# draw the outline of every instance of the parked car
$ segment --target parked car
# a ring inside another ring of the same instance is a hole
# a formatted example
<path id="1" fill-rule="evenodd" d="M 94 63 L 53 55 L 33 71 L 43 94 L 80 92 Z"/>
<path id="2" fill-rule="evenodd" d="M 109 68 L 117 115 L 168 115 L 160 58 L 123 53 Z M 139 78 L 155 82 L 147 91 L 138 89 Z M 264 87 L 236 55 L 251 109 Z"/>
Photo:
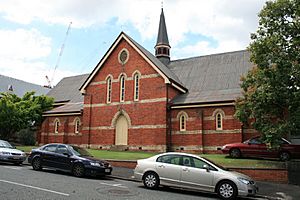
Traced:
<path id="1" fill-rule="evenodd" d="M 173 152 L 165 153 L 154 156 L 147 159 L 138 160 L 134 173 L 135 178 L 142 181 L 145 187 L 151 189 L 156 189 L 159 185 L 172 186 L 183 188 L 213 192 L 217 193 L 222 199 L 234 199 L 238 196 L 256 195 L 258 188 L 255 182 L 249 177 L 243 174 L 227 170 L 224 168 L 204 158 L 192 154 Z"/>
<path id="2" fill-rule="evenodd" d="M 53 144 L 48 144 L 32 150 L 28 158 L 28 161 L 32 166 L 34 170 L 42 170 L 42 168 L 50 168 L 62 171 L 71 172 L 74 176 L 78 177 L 82 177 L 86 175 L 97 176 L 110 175 L 112 171 L 112 167 L 108 162 L 94 158 L 89 153 L 86 149 L 76 146 L 65 144 L 61 144 L 51 143 Z"/>
<path id="3" fill-rule="evenodd" d="M 22 164 L 22 162 L 26 159 L 26 155 L 23 151 L 19 150 L 12 146 L 9 142 L 2 140 L 0 140 L 0 161 L 8 162 L 13 163 L 18 165 Z"/>
<path id="4" fill-rule="evenodd" d="M 244 143 L 237 143 L 227 144 L 223 146 L 220 150 L 225 154 L 229 154 L 231 158 L 232 156 L 233 158 L 246 157 L 255 157 L 274 158 L 278 158 L 283 161 L 286 161 L 291 159 L 292 158 L 299 158 L 300 156 L 300 145 L 292 144 L 290 142 L 283 138 L 281 138 L 279 142 L 280 144 L 280 148 L 272 149 L 268 148 L 266 144 L 262 141 L 261 137 L 257 136 L 257 137 L 252 138 L 243 142 Z"/>

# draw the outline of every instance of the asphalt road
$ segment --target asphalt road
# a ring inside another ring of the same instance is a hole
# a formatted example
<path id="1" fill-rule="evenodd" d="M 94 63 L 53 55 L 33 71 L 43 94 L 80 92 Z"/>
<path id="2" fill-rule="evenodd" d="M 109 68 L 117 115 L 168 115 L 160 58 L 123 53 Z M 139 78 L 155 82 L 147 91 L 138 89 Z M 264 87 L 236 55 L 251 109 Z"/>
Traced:
<path id="1" fill-rule="evenodd" d="M 30 166 L 16 166 L 9 164 L 0 163 L 0 199 L 3 200 L 55 200 L 63 199 L 82 200 L 91 200 L 95 199 L 108 200 L 124 199 L 133 200 L 139 199 L 148 200 L 180 200 L 184 199 L 193 200 L 207 200 L 218 199 L 216 195 L 189 191 L 185 191 L 178 189 L 161 187 L 159 190 L 151 190 L 145 189 L 141 183 L 109 178 L 77 178 L 67 173 L 57 172 L 53 170 L 34 171 Z"/>

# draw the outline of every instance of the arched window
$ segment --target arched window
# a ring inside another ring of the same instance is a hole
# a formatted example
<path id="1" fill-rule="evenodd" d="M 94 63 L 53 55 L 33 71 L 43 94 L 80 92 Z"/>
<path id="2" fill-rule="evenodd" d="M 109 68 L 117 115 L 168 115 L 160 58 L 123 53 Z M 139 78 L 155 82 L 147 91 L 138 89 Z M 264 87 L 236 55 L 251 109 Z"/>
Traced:
<path id="1" fill-rule="evenodd" d="M 126 76 L 122 75 L 120 77 L 120 102 L 124 102 L 125 98 L 125 77 Z"/>
<path id="2" fill-rule="evenodd" d="M 140 75 L 137 73 L 135 73 L 134 78 L 134 101 L 138 101 L 139 99 L 139 83 Z"/>
<path id="3" fill-rule="evenodd" d="M 59 131 L 60 122 L 59 119 L 55 119 L 54 124 L 54 133 L 58 133 Z"/>
<path id="4" fill-rule="evenodd" d="M 111 77 L 108 77 L 107 80 L 107 103 L 111 103 L 111 99 L 112 87 L 112 81 Z"/>
<path id="5" fill-rule="evenodd" d="M 179 119 L 181 120 L 179 120 L 180 126 L 180 131 L 186 131 L 186 116 L 183 114 L 181 114 Z"/>
<path id="6" fill-rule="evenodd" d="M 222 130 L 223 129 L 222 124 L 222 114 L 221 113 L 217 113 L 216 116 L 216 130 Z"/>
<path id="7" fill-rule="evenodd" d="M 78 118 L 76 118 L 74 124 L 75 126 L 74 131 L 75 133 L 79 133 L 80 131 L 80 119 Z"/>

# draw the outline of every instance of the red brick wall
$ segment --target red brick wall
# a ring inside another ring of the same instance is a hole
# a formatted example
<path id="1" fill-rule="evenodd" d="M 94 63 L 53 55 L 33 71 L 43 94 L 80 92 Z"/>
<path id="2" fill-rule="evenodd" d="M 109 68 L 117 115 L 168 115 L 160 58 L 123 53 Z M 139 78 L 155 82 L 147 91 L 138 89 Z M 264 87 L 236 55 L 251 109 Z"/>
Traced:
<path id="1" fill-rule="evenodd" d="M 56 116 L 46 117 L 42 124 L 40 132 L 39 140 L 39 144 L 43 144 L 55 142 L 63 143 L 76 144 L 81 144 L 82 142 L 82 131 L 80 127 L 79 132 L 80 133 L 75 133 L 75 119 L 79 118 L 82 125 L 82 117 L 80 116 L 60 116 L 54 117 Z M 54 128 L 55 127 L 54 123 L 57 118 L 60 122 L 60 126 L 58 128 L 58 133 L 55 133 Z"/>
<path id="2" fill-rule="evenodd" d="M 179 109 L 172 109 L 172 142 L 174 150 L 182 150 L 192 152 L 214 153 L 217 152 L 217 147 L 223 146 L 225 144 L 242 141 L 242 128 L 241 124 L 238 120 L 233 117 L 234 113 L 234 106 L 218 106 L 214 107 L 191 108 Z M 223 120 L 222 119 L 223 126 L 223 130 L 216 130 L 215 112 L 220 111 L 224 113 Z M 181 112 L 185 112 L 188 116 L 186 127 L 186 131 L 180 131 L 179 116 Z"/>
<path id="3" fill-rule="evenodd" d="M 235 168 L 231 170 L 233 170 L 247 175 L 257 181 L 268 181 L 280 183 L 288 183 L 288 171 L 285 169 L 249 169 Z"/>
<path id="4" fill-rule="evenodd" d="M 94 145 L 98 145 L 98 147 L 107 148 L 111 145 L 115 145 L 115 127 L 113 123 L 117 116 L 115 115 L 120 111 L 125 112 L 128 116 L 129 120 L 128 139 L 128 146 L 134 148 L 142 146 L 144 150 L 156 148 L 162 151 L 161 147 L 166 145 L 166 121 L 167 88 L 163 78 L 159 74 L 144 58 L 123 39 L 116 47 L 86 89 L 86 94 L 84 100 L 85 105 L 83 113 L 83 134 L 90 136 L 90 140 L 85 142 Z M 134 101 L 134 85 L 133 74 L 137 70 L 141 73 L 140 86 L 139 101 Z M 126 74 L 125 85 L 125 102 L 120 104 L 120 86 L 119 77 L 121 73 Z M 110 74 L 112 77 L 112 99 L 110 104 L 106 103 L 107 88 L 106 79 Z M 129 52 L 129 57 L 128 62 L 123 65 L 118 62 L 118 54 L 125 47 Z M 169 92 L 172 97 L 176 95 L 176 91 L 170 88 Z M 88 130 L 89 125 L 92 130 Z M 92 102 L 92 108 L 89 106 Z"/>

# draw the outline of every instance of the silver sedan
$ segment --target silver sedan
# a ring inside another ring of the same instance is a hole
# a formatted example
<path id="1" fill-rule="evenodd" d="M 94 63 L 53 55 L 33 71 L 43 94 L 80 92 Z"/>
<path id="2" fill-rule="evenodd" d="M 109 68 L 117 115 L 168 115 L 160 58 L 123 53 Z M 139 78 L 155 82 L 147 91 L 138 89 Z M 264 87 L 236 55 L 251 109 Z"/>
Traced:
<path id="1" fill-rule="evenodd" d="M 151 189 L 156 189 L 160 185 L 172 186 L 190 189 L 194 189 L 203 191 L 214 192 L 218 194 L 221 199 L 234 199 L 238 196 L 243 196 L 256 195 L 258 188 L 253 180 L 249 177 L 243 174 L 227 170 L 224 168 L 206 159 L 192 154 L 173 152 L 168 153 L 165 153 L 154 156 L 147 159 L 138 160 L 134 173 L 135 178 L 143 181 L 145 187 Z"/>
<path id="2" fill-rule="evenodd" d="M 10 162 L 11 163 L 18 164 L 22 164 L 22 163 L 26 158 L 26 154 L 23 152 L 19 150 L 14 148 L 10 143 L 6 142 L 8 141 L 0 140 L 0 161 Z"/>

